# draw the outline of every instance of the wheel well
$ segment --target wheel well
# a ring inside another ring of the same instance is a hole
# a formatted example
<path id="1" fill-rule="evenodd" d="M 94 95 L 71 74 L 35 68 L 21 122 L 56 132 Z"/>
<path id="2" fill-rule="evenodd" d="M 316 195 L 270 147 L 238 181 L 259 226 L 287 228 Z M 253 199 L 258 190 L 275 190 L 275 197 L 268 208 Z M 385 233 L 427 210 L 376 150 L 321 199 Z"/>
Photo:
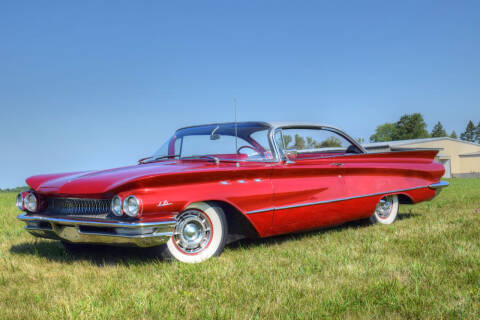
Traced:
<path id="1" fill-rule="evenodd" d="M 220 207 L 223 211 L 227 220 L 228 227 L 229 241 L 227 242 L 232 242 L 244 238 L 256 238 L 259 236 L 257 231 L 246 217 L 236 208 L 232 205 L 228 203 L 221 201 L 206 201 L 210 204 Z"/>
<path id="2" fill-rule="evenodd" d="M 397 194 L 398 198 L 400 204 L 413 204 L 414 202 L 408 195 L 402 194 Z"/>

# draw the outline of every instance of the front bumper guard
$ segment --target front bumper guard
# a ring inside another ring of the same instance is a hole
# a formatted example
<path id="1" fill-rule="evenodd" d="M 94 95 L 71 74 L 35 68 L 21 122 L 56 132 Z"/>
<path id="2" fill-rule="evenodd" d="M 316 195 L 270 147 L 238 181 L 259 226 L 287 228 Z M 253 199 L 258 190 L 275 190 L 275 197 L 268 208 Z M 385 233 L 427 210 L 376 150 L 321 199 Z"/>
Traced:
<path id="1" fill-rule="evenodd" d="M 147 247 L 156 246 L 167 242 L 173 234 L 176 224 L 175 220 L 156 222 L 132 222 L 110 221 L 96 221 L 68 218 L 60 218 L 35 215 L 20 214 L 17 218 L 26 223 L 25 229 L 34 236 L 39 237 L 67 241 L 73 243 L 79 243 L 102 244 Z"/>

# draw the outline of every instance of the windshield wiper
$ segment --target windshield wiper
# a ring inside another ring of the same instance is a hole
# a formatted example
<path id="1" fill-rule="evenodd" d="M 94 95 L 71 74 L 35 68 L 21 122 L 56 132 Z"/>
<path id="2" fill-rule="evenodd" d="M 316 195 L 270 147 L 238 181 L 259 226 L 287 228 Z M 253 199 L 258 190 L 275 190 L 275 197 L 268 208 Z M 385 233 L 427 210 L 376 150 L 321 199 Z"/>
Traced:
<path id="1" fill-rule="evenodd" d="M 180 155 L 167 155 L 163 156 L 156 157 L 152 160 L 158 160 L 162 159 L 171 158 L 180 157 Z"/>
<path id="2" fill-rule="evenodd" d="M 185 160 L 192 159 L 208 159 L 212 160 L 217 164 L 221 161 L 218 157 L 206 155 L 191 155 L 193 156 L 188 156 L 179 158 L 180 160 L 187 159 Z M 153 162 L 158 160 L 171 158 L 180 157 L 180 155 L 163 155 L 165 156 L 154 157 L 150 157 L 139 160 L 139 163 L 148 163 Z"/>
<path id="3" fill-rule="evenodd" d="M 139 160 L 139 163 L 145 163 L 154 162 L 154 161 L 163 159 L 179 157 L 181 155 L 163 155 L 165 156 L 154 157 L 150 157 L 142 159 Z M 145 161 L 148 160 L 150 161 Z"/>
<path id="4" fill-rule="evenodd" d="M 212 160 L 217 164 L 221 163 L 220 162 L 220 159 L 218 157 L 206 155 L 192 155 L 194 156 L 181 157 L 180 160 L 187 159 L 208 159 Z"/>

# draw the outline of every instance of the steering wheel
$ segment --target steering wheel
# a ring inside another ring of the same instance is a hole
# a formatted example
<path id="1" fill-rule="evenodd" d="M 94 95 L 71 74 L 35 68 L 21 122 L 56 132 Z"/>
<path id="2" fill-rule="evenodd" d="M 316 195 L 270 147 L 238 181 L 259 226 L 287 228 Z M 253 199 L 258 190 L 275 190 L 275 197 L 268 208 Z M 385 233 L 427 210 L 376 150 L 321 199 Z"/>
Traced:
<path id="1" fill-rule="evenodd" d="M 240 151 L 245 148 L 247 148 L 253 150 L 256 154 L 260 154 L 258 150 L 251 146 L 245 145 L 240 147 L 237 150 L 237 154 L 238 154 L 242 153 Z"/>

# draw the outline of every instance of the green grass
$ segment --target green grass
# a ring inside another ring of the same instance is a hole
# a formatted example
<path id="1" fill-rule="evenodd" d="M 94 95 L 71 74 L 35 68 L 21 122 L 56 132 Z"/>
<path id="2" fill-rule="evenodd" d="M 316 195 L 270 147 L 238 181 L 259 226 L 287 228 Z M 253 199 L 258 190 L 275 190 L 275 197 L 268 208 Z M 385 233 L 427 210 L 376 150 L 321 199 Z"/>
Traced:
<path id="1" fill-rule="evenodd" d="M 57 241 L 35 239 L 23 230 L 23 223 L 16 220 L 15 193 L 0 193 L 0 318 L 122 319 L 179 318 L 193 319 L 214 318 L 250 319 L 301 318 L 447 318 L 480 319 L 480 179 L 450 180 L 451 185 L 432 201 L 412 206 L 400 206 L 400 219 L 392 226 L 353 224 L 320 231 L 253 241 L 246 241 L 228 247 L 220 257 L 201 264 L 189 265 L 161 261 L 147 255 L 144 250 L 119 248 L 111 249 L 99 248 L 80 255 L 68 255 Z"/>

